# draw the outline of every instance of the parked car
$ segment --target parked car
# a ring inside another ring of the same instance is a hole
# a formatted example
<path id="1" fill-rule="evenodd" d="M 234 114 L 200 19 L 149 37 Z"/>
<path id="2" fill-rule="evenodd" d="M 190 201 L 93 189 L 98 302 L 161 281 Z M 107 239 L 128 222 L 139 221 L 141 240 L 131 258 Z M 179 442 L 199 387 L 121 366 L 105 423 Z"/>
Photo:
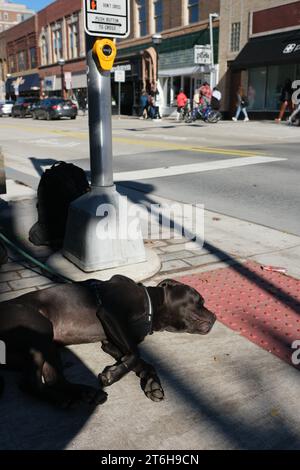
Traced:
<path id="1" fill-rule="evenodd" d="M 12 112 L 12 108 L 14 104 L 14 101 L 8 101 L 10 100 L 6 101 L 0 102 L 0 117 L 5 116 L 11 116 Z"/>
<path id="2" fill-rule="evenodd" d="M 35 97 L 19 97 L 14 105 L 13 104 L 12 111 L 12 117 L 18 117 L 24 118 L 27 116 L 31 116 L 32 114 L 32 108 L 33 104 L 39 101 L 39 99 Z"/>
<path id="3" fill-rule="evenodd" d="M 45 119 L 50 120 L 55 119 L 59 119 L 63 117 L 67 117 L 71 119 L 76 119 L 77 114 L 78 110 L 77 106 L 70 100 L 64 100 L 61 98 L 47 98 L 35 104 L 32 110 L 32 115 L 33 119 Z"/>

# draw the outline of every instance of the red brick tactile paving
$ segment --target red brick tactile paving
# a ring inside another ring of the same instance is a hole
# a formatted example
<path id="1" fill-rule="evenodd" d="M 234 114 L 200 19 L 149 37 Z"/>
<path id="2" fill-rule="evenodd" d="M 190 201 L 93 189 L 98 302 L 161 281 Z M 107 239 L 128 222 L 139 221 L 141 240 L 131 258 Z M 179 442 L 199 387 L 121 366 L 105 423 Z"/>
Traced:
<path id="1" fill-rule="evenodd" d="M 205 300 L 205 305 L 217 315 L 218 320 L 233 330 L 237 331 L 246 338 L 292 365 L 292 355 L 295 350 L 290 347 L 295 340 L 300 340 L 300 281 L 286 275 L 275 272 L 267 272 L 261 269 L 260 265 L 250 261 L 242 265 L 237 265 L 204 273 L 181 277 L 178 280 L 192 286 L 201 293 Z M 300 365 L 294 367 L 300 369 Z"/>

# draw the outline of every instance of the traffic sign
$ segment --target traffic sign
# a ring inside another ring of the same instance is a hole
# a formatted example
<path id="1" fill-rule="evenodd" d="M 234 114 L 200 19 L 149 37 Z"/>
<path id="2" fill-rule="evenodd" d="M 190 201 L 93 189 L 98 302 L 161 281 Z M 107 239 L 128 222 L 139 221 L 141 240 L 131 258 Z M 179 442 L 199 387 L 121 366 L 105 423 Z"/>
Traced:
<path id="1" fill-rule="evenodd" d="M 84 8 L 85 28 L 86 34 L 93 36 L 100 36 L 118 38 L 126 38 L 130 33 L 129 0 L 84 0 Z"/>
<path id="2" fill-rule="evenodd" d="M 124 83 L 125 81 L 125 70 L 115 70 L 114 74 L 114 78 L 115 82 L 119 82 Z"/>

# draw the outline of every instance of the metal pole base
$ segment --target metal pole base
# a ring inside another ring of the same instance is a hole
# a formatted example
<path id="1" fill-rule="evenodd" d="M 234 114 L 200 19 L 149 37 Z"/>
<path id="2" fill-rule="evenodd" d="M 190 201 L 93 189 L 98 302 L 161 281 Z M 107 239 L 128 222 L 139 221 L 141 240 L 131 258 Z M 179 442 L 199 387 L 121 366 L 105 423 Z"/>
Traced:
<path id="1" fill-rule="evenodd" d="M 128 203 L 127 199 L 122 196 L 116 191 L 115 186 L 105 188 L 93 187 L 91 191 L 74 202 L 70 205 L 63 251 L 64 256 L 82 270 L 86 272 L 91 272 L 109 268 L 134 264 L 145 261 L 146 257 L 142 234 L 139 224 L 138 214 L 134 209 L 133 204 Z"/>

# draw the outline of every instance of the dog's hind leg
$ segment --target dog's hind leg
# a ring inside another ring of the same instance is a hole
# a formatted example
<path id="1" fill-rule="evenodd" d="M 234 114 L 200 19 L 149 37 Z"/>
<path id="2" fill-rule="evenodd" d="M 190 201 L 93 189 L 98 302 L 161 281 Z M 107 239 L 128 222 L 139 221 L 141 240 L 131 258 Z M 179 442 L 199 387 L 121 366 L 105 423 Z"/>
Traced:
<path id="1" fill-rule="evenodd" d="M 63 374 L 63 369 L 60 356 L 57 345 L 53 342 L 53 327 L 51 322 L 37 312 L 23 309 L 22 312 L 27 323 L 30 327 L 22 327 L 9 333 L 14 336 L 14 345 L 18 339 L 20 344 L 18 349 L 25 359 L 25 364 L 23 368 L 23 374 L 20 387 L 23 391 L 48 402 L 63 407 L 67 407 L 77 402 L 84 402 L 96 404 L 102 403 L 106 400 L 107 396 L 102 390 L 98 390 L 92 387 L 84 385 L 71 383 L 67 381 Z"/>

